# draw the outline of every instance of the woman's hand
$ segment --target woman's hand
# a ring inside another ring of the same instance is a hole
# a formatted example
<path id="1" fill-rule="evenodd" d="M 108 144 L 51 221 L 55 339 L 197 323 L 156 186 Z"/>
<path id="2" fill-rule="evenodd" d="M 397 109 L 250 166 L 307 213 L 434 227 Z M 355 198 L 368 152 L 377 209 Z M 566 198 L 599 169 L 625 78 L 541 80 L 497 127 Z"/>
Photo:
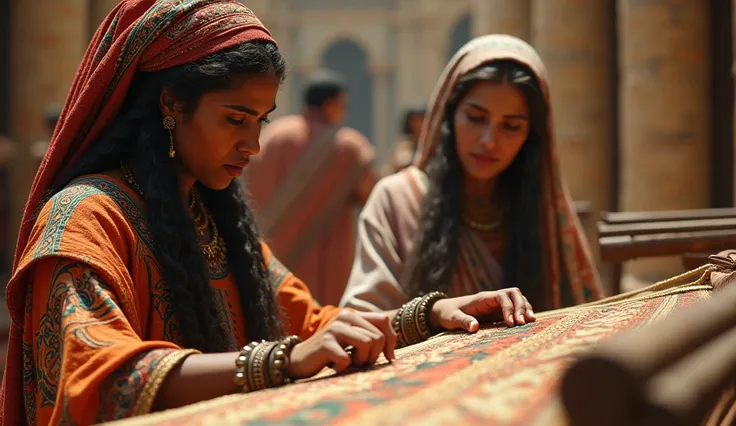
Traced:
<path id="1" fill-rule="evenodd" d="M 330 367 L 339 372 L 343 371 L 350 366 L 373 366 L 382 352 L 388 360 L 393 360 L 397 337 L 391 326 L 391 318 L 386 313 L 366 313 L 349 310 L 343 310 L 337 317 L 307 340 L 295 346 L 291 354 L 287 372 L 290 378 L 295 379 L 307 378 L 316 374 L 326 367 Z M 345 350 L 349 345 L 353 348 L 350 354 Z"/>
<path id="2" fill-rule="evenodd" d="M 472 333 L 476 332 L 479 328 L 479 320 L 503 320 L 510 327 L 536 321 L 533 310 L 531 305 L 518 288 L 509 288 L 496 291 L 488 291 L 461 297 L 442 299 L 434 303 L 430 316 L 430 328 L 435 331 L 462 329 Z"/>

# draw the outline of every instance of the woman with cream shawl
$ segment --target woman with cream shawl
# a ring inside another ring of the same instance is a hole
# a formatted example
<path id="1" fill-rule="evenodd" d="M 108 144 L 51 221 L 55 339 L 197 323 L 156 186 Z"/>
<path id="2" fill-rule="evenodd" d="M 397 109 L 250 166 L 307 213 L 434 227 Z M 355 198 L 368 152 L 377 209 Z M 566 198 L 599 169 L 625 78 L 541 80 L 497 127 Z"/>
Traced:
<path id="1" fill-rule="evenodd" d="M 536 309 L 550 309 L 577 304 L 602 297 L 602 292 L 591 254 L 558 168 L 547 74 L 542 61 L 532 47 L 517 38 L 504 35 L 490 35 L 473 39 L 457 52 L 447 65 L 433 93 L 420 139 L 419 149 L 413 166 L 381 180 L 375 188 L 360 217 L 355 263 L 341 305 L 364 311 L 394 309 L 415 296 L 438 290 L 457 296 L 506 287 L 519 287 Z"/>

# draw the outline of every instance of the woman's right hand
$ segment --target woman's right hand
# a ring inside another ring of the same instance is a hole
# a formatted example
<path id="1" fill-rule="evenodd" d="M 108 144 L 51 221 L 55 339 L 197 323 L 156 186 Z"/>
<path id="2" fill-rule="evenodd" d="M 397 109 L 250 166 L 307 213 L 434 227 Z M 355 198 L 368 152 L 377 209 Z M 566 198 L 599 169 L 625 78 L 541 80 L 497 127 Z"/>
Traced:
<path id="1" fill-rule="evenodd" d="M 308 339 L 294 347 L 291 354 L 287 373 L 291 379 L 299 379 L 311 377 L 327 366 L 340 373 L 350 366 L 373 366 L 382 352 L 388 360 L 393 360 L 397 337 L 391 326 L 391 319 L 387 313 L 367 313 L 344 310 L 328 324 Z M 348 346 L 352 346 L 352 355 L 345 351 Z"/>

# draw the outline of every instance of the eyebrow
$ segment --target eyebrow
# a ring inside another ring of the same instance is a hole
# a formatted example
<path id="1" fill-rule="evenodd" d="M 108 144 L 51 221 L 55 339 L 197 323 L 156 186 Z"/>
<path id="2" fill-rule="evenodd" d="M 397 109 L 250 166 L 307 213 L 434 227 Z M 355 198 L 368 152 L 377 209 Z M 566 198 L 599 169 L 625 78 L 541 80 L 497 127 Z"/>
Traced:
<path id="1" fill-rule="evenodd" d="M 260 115 L 257 111 L 247 107 L 240 105 L 224 105 L 224 107 L 238 111 L 244 113 L 254 116 L 256 116 Z M 267 114 L 273 112 L 277 107 L 277 105 L 273 105 L 265 114 Z"/>
<path id="2" fill-rule="evenodd" d="M 487 114 L 489 114 L 489 111 L 485 108 L 471 101 L 465 101 L 464 105 L 478 110 Z M 508 114 L 503 116 L 510 119 L 515 119 L 528 120 L 528 116 L 523 114 Z"/>

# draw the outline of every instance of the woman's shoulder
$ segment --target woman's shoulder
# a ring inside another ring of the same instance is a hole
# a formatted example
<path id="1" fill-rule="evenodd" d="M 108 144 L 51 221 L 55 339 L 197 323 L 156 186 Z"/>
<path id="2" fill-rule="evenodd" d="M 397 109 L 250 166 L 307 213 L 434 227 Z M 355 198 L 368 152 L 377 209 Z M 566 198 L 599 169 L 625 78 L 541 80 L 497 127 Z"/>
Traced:
<path id="1" fill-rule="evenodd" d="M 140 202 L 121 181 L 109 175 L 96 174 L 78 177 L 48 199 L 38 214 L 30 238 L 29 245 L 34 251 L 33 258 L 61 255 L 68 251 L 104 249 L 124 242 L 136 233 L 141 237 L 148 234 L 145 228 L 145 218 Z"/>
<path id="2" fill-rule="evenodd" d="M 412 196 L 420 200 L 426 192 L 427 184 L 427 178 L 423 171 L 413 166 L 410 166 L 390 175 L 386 176 L 379 180 L 375 187 L 375 191 L 380 192 L 389 197 L 408 196 Z"/>
<path id="3" fill-rule="evenodd" d="M 103 195 L 112 200 L 120 198 L 133 198 L 130 189 L 118 177 L 104 173 L 79 176 L 71 181 L 67 185 L 52 196 L 47 203 L 52 203 L 71 196 L 77 197 L 81 200 L 86 200 L 97 195 Z"/>
<path id="4" fill-rule="evenodd" d="M 125 184 L 112 176 L 99 174 L 80 176 L 48 198 L 36 214 L 35 221 L 23 251 L 8 285 L 8 294 L 20 295 L 7 302 L 14 312 L 21 312 L 25 302 L 22 301 L 29 272 L 42 261 L 57 258 L 83 264 L 105 276 L 110 284 L 123 285 L 126 269 L 132 262 L 139 243 L 151 244 L 150 234 L 137 231 L 145 227 L 145 217 L 139 208 L 139 204 Z"/>
<path id="5" fill-rule="evenodd" d="M 426 190 L 426 184 L 423 172 L 413 166 L 382 178 L 378 182 L 375 186 L 363 210 L 366 216 L 374 215 L 387 216 L 400 216 L 404 214 L 414 215 L 416 208 L 420 205 Z"/>
<path id="6" fill-rule="evenodd" d="M 141 200 L 119 179 L 107 174 L 91 174 L 76 178 L 48 199 L 40 211 L 39 218 L 46 212 L 50 213 L 53 221 L 62 220 L 69 214 L 85 212 L 90 213 L 94 212 L 101 213 L 119 213 L 136 216 L 141 212 Z"/>

